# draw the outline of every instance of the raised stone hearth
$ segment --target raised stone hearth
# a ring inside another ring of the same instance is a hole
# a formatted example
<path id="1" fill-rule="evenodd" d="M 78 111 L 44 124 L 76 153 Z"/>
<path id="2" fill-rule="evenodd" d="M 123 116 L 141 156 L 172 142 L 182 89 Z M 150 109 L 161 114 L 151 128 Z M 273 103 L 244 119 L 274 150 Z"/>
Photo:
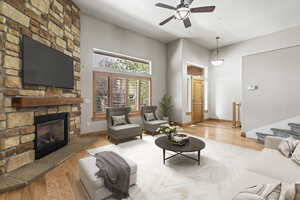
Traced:
<path id="1" fill-rule="evenodd" d="M 25 165 L 32 163 L 35 159 L 35 153 L 34 142 L 36 129 L 34 123 L 35 116 L 40 116 L 58 113 L 69 113 L 69 133 L 71 140 L 77 137 L 80 132 L 81 98 L 80 85 L 80 19 L 78 7 L 70 0 L 2 0 L 0 3 L 0 174 L 11 173 Z M 62 52 L 74 58 L 74 89 L 64 89 L 24 85 L 22 79 L 22 35 L 25 35 L 50 47 Z M 64 100 L 64 102 L 38 105 L 32 106 L 15 106 L 12 99 L 23 99 L 28 100 L 28 97 L 36 98 L 40 101 L 56 98 L 56 100 Z M 76 99 L 78 101 L 69 101 Z"/>
<path id="2" fill-rule="evenodd" d="M 66 146 L 53 153 L 52 153 L 45 157 L 11 172 L 6 174 L 5 176 L 0 176 L 0 193 L 4 192 L 8 192 L 25 186 L 31 183 L 32 181 L 48 172 L 50 170 L 56 167 L 64 161 L 68 159 L 73 155 L 78 152 L 85 149 L 96 141 L 97 137 L 93 136 L 87 136 L 85 137 L 81 137 L 76 139 L 72 141 Z"/>

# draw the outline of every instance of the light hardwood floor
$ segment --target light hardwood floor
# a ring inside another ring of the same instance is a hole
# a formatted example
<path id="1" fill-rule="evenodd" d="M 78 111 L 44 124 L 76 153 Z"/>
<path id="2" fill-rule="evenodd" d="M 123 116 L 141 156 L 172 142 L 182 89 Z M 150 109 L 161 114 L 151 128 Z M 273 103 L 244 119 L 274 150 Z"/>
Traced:
<path id="1" fill-rule="evenodd" d="M 79 181 L 78 170 L 78 160 L 89 155 L 85 151 L 81 151 L 73 156 L 56 168 L 50 171 L 43 176 L 34 181 L 28 186 L 13 192 L 5 193 L 0 195 L 0 200 L 85 200 L 86 198 L 84 191 L 83 191 Z M 210 120 L 198 124 L 194 126 L 185 128 L 185 131 L 196 136 L 214 140 L 221 142 L 240 146 L 260 150 L 264 147 L 254 140 L 240 137 L 240 129 L 235 129 L 231 128 L 231 123 Z M 104 136 L 100 136 L 97 142 L 89 147 L 89 149 L 109 144 L 111 143 Z"/>
<path id="2" fill-rule="evenodd" d="M 253 149 L 257 150 L 261 150 L 263 149 L 263 145 L 255 140 L 243 137 L 241 137 L 241 130 L 238 128 L 232 128 L 232 123 L 230 122 L 226 122 L 214 120 L 208 120 L 185 128 L 185 131 L 196 136 L 202 137 L 208 139 L 214 140 L 225 143 Z"/>

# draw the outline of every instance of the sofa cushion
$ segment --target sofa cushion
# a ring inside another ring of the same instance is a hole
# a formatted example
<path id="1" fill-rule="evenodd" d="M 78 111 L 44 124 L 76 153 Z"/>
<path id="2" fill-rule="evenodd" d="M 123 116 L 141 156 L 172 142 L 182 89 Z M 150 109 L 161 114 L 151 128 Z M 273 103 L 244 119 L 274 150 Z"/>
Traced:
<path id="1" fill-rule="evenodd" d="M 295 150 L 292 155 L 291 159 L 296 163 L 299 165 L 299 169 L 300 167 L 300 144 L 298 144 Z"/>
<path id="2" fill-rule="evenodd" d="M 295 189 L 296 187 L 296 193 L 295 200 L 296 200 L 300 199 L 300 183 L 298 183 L 300 182 L 296 183 Z"/>
<path id="3" fill-rule="evenodd" d="M 127 125 L 122 125 L 110 127 L 110 129 L 112 129 L 114 131 L 118 131 L 131 129 L 135 129 L 140 128 L 140 125 L 136 124 L 125 124 Z"/>
<path id="4" fill-rule="evenodd" d="M 270 149 L 264 148 L 257 158 L 249 163 L 248 167 L 247 167 L 250 171 L 261 174 L 261 175 L 268 176 L 272 178 L 277 179 L 284 182 L 290 183 L 294 183 L 300 180 L 300 166 L 298 165 L 290 159 L 285 157 L 277 150 Z"/>
<path id="5" fill-rule="evenodd" d="M 245 190 L 246 188 L 262 184 L 269 184 L 280 183 L 280 181 L 276 179 L 262 175 L 249 171 L 246 170 L 240 174 L 236 177 L 235 177 L 228 183 L 227 183 L 225 187 L 221 189 L 221 194 L 224 200 L 231 200 L 241 191 Z"/>

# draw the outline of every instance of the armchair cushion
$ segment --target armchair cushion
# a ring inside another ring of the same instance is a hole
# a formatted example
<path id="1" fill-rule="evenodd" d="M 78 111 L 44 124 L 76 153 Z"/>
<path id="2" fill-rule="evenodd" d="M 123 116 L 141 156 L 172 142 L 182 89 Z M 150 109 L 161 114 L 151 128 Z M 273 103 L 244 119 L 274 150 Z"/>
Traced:
<path id="1" fill-rule="evenodd" d="M 141 127 L 137 124 L 126 124 L 124 125 L 120 125 L 111 127 L 110 129 L 114 131 L 120 131 L 124 130 L 133 129 L 139 128 Z"/>
<path id="2" fill-rule="evenodd" d="M 168 124 L 168 122 L 163 120 L 156 120 L 152 121 L 147 121 L 147 124 L 152 125 L 159 125 Z"/>
<path id="3" fill-rule="evenodd" d="M 128 124 L 126 122 L 125 115 L 121 115 L 119 116 L 112 116 L 113 126 L 118 126 Z"/>
<path id="4" fill-rule="evenodd" d="M 154 121 L 155 119 L 155 117 L 153 113 L 146 113 L 144 114 L 146 121 Z"/>

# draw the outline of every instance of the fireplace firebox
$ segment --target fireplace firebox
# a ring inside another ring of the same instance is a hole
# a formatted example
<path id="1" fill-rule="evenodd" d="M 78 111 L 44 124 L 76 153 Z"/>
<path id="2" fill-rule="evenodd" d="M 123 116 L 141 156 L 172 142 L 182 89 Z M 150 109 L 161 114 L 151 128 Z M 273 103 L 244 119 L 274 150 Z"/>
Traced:
<path id="1" fill-rule="evenodd" d="M 68 113 L 60 113 L 58 114 L 54 114 L 42 116 L 39 116 L 35 117 L 36 132 L 35 149 L 35 159 L 39 159 L 59 149 L 68 144 L 69 139 L 68 118 L 69 118 Z"/>

